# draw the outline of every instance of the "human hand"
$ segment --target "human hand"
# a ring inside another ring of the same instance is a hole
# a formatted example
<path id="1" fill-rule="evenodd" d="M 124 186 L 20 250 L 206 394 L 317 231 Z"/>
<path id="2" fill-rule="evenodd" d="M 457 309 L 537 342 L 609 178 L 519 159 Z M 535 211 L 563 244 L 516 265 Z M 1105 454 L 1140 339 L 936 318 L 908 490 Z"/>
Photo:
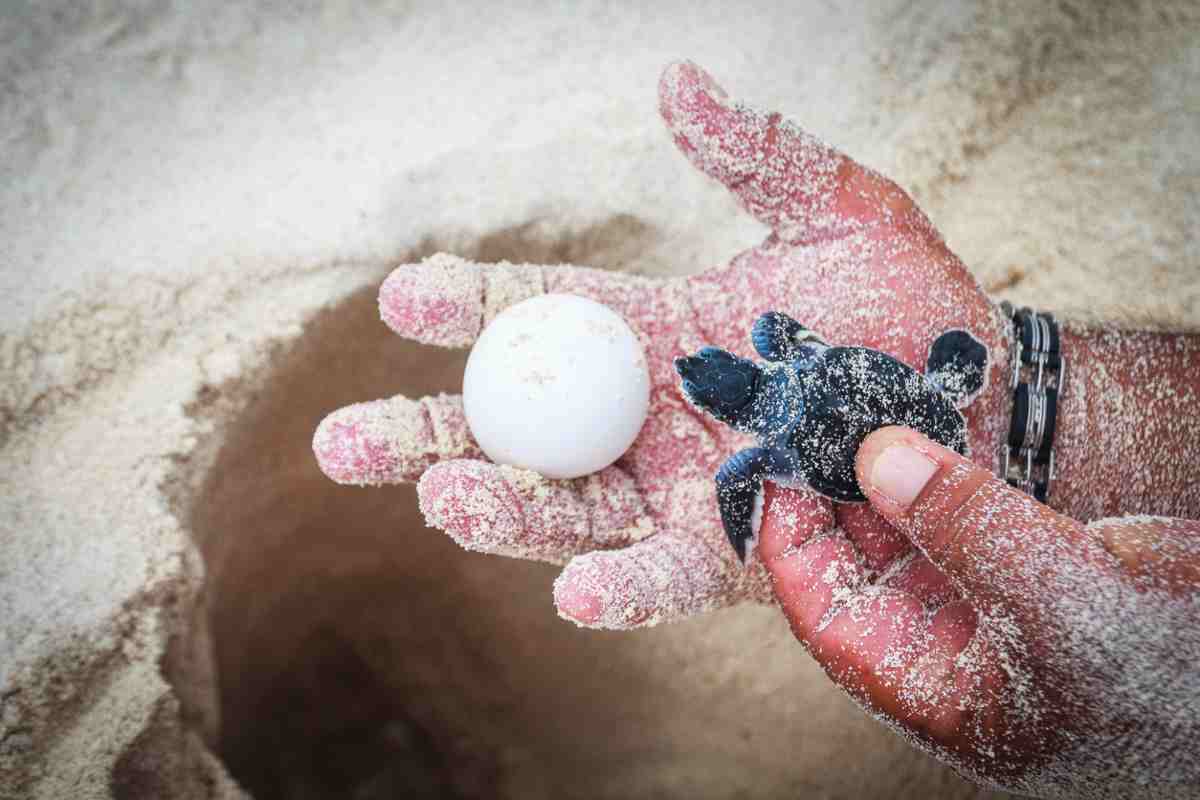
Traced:
<path id="1" fill-rule="evenodd" d="M 419 501 L 429 521 L 469 549 L 567 564 L 554 589 L 559 612 L 580 624 L 617 629 L 651 624 L 770 593 L 763 565 L 753 556 L 744 568 L 724 541 L 712 478 L 723 459 L 747 444 L 747 438 L 698 414 L 681 396 L 672 360 L 707 344 L 750 355 L 749 327 L 767 309 L 786 312 L 833 343 L 874 347 L 920 368 L 935 336 L 950 328 L 965 328 L 990 349 L 991 381 L 966 412 L 972 451 L 989 466 L 1006 426 L 1007 323 L 907 195 L 893 183 L 847 158 L 775 115 L 736 105 L 696 66 L 685 63 L 669 66 L 660 82 L 660 111 L 678 145 L 697 167 L 726 185 L 750 212 L 773 230 L 765 241 L 723 265 L 685 279 L 658 280 L 569 266 L 475 265 L 445 255 L 396 269 L 380 289 L 382 319 L 402 336 L 444 346 L 466 347 L 497 312 L 523 298 L 547 291 L 591 296 L 626 318 L 646 349 L 652 386 L 649 416 L 635 444 L 613 466 L 585 478 L 557 482 L 484 461 L 467 428 L 459 397 L 442 396 L 414 401 L 401 397 L 344 407 L 320 423 L 313 448 L 325 474 L 342 483 L 371 484 L 418 480 Z M 876 559 L 893 560 L 909 547 L 906 539 L 866 506 L 824 506 L 823 512 Z"/>
<path id="2" fill-rule="evenodd" d="M 920 552 L 880 566 L 847 535 L 826 525 L 825 510 L 811 495 L 767 487 L 760 548 L 777 596 L 796 634 L 835 682 L 874 715 L 975 780 L 1034 796 L 1195 798 L 1200 781 L 1200 713 L 1200 522 L 1147 517 L 1102 520 L 1085 526 L 1010 488 L 983 469 L 914 431 L 892 427 L 870 434 L 859 451 L 855 469 L 872 507 L 920 548 Z M 950 577 L 951 586 L 920 579 L 933 571 Z"/>

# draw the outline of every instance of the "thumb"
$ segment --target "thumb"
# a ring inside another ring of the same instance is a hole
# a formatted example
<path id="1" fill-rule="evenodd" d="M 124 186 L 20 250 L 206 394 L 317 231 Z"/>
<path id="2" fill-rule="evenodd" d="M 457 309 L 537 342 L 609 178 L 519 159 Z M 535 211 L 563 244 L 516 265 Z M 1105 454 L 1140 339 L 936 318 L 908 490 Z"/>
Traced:
<path id="1" fill-rule="evenodd" d="M 856 468 L 858 480 L 874 509 L 910 538 L 980 611 L 994 611 L 1035 624 L 1047 622 L 1045 609 L 1060 592 L 1092 582 L 1101 572 L 1112 572 L 1115 563 L 1095 537 L 1087 535 L 1082 525 L 1015 489 L 971 461 L 910 429 L 889 426 L 867 436 L 857 454 Z"/>

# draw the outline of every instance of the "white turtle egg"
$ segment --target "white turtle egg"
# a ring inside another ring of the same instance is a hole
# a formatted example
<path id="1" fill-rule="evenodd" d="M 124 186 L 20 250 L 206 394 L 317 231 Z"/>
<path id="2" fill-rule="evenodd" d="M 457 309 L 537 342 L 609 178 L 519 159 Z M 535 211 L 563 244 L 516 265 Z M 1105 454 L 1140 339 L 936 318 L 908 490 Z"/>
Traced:
<path id="1" fill-rule="evenodd" d="M 633 442 L 647 416 L 650 381 L 643 349 L 631 327 L 613 310 L 593 300 L 569 294 L 546 294 L 527 299 L 501 312 L 484 328 L 469 356 L 463 380 L 463 401 L 467 424 L 485 454 L 495 462 L 533 470 L 552 478 L 573 478 L 597 471 L 613 463 Z"/>

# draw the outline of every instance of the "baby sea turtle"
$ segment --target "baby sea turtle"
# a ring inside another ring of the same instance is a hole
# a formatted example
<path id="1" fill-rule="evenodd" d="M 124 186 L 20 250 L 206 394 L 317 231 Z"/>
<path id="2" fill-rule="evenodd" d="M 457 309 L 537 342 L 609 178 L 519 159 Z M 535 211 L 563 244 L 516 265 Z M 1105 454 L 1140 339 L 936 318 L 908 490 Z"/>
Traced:
<path id="1" fill-rule="evenodd" d="M 958 409 L 967 405 L 984 386 L 988 356 L 986 347 L 966 330 L 948 330 L 934 341 L 923 374 L 891 356 L 871 348 L 830 346 L 785 313 L 767 312 L 756 321 L 750 334 L 755 350 L 767 363 L 761 365 L 716 347 L 704 347 L 695 355 L 674 360 L 688 401 L 739 431 L 758 435 L 759 446 L 741 450 L 723 463 L 716 475 L 717 496 L 725 532 L 742 561 L 758 530 L 763 479 L 786 485 L 805 485 L 838 502 L 860 502 L 866 499 L 855 478 L 855 457 L 862 440 L 872 431 L 888 425 L 906 425 L 965 455 L 967 450 L 966 422 Z"/>

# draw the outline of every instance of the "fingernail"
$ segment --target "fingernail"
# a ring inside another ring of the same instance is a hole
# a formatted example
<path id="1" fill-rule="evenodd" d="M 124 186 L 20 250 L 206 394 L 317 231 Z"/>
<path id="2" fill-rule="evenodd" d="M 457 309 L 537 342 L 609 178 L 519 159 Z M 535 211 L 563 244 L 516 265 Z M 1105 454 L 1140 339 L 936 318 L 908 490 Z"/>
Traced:
<path id="1" fill-rule="evenodd" d="M 903 509 L 911 505 L 938 469 L 937 464 L 916 450 L 901 443 L 894 443 L 889 446 L 876 458 L 871 470 L 870 479 L 872 488 Z"/>
<path id="2" fill-rule="evenodd" d="M 585 624 L 592 624 L 599 618 L 601 609 L 597 599 L 588 595 L 578 595 L 565 599 L 561 608 L 574 622 Z"/>
<path id="3" fill-rule="evenodd" d="M 568 584 L 564 581 L 556 580 L 553 590 L 554 600 L 560 614 L 564 618 L 581 625 L 592 625 L 599 619 L 602 609 L 599 599 L 583 590 Z"/>

